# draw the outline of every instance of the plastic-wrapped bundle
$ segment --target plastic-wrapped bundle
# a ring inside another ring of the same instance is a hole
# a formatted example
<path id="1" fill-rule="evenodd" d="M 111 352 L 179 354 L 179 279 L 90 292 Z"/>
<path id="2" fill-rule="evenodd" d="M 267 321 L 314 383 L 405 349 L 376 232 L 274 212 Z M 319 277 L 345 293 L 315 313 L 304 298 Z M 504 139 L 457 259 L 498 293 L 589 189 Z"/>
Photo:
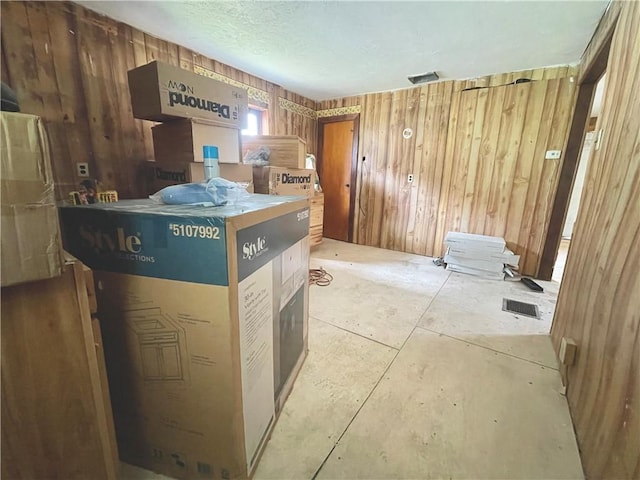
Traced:
<path id="1" fill-rule="evenodd" d="M 257 149 L 248 151 L 243 159 L 243 164 L 250 164 L 256 166 L 269 166 L 269 159 L 271 151 L 268 147 L 262 146 Z"/>
<path id="2" fill-rule="evenodd" d="M 314 155 L 312 154 L 306 154 L 305 160 L 307 169 L 312 169 L 316 172 L 315 179 L 315 183 L 314 187 L 316 192 L 322 192 L 322 189 L 320 183 L 319 175 L 317 173 L 316 168 L 316 159 Z"/>
<path id="3" fill-rule="evenodd" d="M 216 177 L 206 182 L 198 183 L 192 183 L 169 186 L 161 190 L 150 196 L 151 199 L 161 203 L 175 205 L 192 205 L 213 206 L 232 205 L 242 199 L 250 195 L 242 185 L 219 177 Z"/>

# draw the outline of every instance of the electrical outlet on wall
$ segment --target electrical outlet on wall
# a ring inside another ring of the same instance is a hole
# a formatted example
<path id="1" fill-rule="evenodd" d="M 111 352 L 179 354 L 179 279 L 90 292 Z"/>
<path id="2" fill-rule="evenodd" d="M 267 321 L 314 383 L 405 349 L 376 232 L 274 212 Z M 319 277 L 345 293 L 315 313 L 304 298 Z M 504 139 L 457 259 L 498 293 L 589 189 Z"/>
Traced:
<path id="1" fill-rule="evenodd" d="M 88 163 L 80 162 L 76 164 L 77 168 L 77 175 L 80 177 L 89 177 L 89 168 Z"/>
<path id="2" fill-rule="evenodd" d="M 412 174 L 408 174 L 407 181 L 408 183 L 412 183 L 414 179 L 414 175 Z"/>
<path id="3" fill-rule="evenodd" d="M 559 159 L 561 155 L 561 150 L 548 150 L 545 155 L 545 159 L 550 160 L 554 159 Z"/>

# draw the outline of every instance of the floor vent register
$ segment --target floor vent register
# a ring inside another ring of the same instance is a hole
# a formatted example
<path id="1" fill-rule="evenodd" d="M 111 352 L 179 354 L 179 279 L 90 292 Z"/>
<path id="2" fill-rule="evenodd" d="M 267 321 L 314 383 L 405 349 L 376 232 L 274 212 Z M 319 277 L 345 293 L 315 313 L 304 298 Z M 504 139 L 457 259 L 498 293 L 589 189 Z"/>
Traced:
<path id="1" fill-rule="evenodd" d="M 528 303 L 522 302 L 515 300 L 504 298 L 502 310 L 508 312 L 522 315 L 535 318 L 539 318 L 539 311 L 537 305 Z"/>

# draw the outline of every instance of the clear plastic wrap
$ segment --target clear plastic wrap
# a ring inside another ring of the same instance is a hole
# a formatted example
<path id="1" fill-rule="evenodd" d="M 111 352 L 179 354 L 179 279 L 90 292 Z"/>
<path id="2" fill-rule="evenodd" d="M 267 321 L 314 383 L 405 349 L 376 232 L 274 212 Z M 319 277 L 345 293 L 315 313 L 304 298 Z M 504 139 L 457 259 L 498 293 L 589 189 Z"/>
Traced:
<path id="1" fill-rule="evenodd" d="M 269 148 L 265 146 L 262 146 L 257 149 L 248 151 L 243 159 L 243 163 L 252 165 L 257 166 L 269 166 L 269 159 L 271 152 Z"/>
<path id="2" fill-rule="evenodd" d="M 315 179 L 315 183 L 314 187 L 315 191 L 321 193 L 322 189 L 320 183 L 319 175 L 317 174 L 316 165 L 316 157 L 312 154 L 306 154 L 305 160 L 306 164 L 306 169 L 312 169 L 316 172 Z"/>
<path id="3" fill-rule="evenodd" d="M 244 198 L 246 198 L 250 195 L 244 186 L 240 184 L 218 177 L 216 177 L 206 182 L 175 185 L 166 187 L 152 195 L 149 198 L 159 203 L 174 205 L 190 205 L 215 206 L 232 205 Z"/>

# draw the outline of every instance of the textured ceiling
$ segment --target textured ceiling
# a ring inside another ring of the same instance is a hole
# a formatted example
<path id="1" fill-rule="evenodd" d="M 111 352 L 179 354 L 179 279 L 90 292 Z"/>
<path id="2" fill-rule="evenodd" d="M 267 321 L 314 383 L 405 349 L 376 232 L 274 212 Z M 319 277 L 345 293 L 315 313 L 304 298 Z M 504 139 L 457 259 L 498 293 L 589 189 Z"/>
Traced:
<path id="1" fill-rule="evenodd" d="M 347 1 L 225 2 L 220 1 L 198 2 L 84 1 L 78 3 L 161 38 L 181 45 L 316 100 L 410 87 L 407 76 L 434 70 L 444 79 L 464 79 L 482 75 L 578 62 L 607 5 L 607 0 L 583 1 L 559 1 L 495 2 L 484 1 L 462 2 Z"/>

